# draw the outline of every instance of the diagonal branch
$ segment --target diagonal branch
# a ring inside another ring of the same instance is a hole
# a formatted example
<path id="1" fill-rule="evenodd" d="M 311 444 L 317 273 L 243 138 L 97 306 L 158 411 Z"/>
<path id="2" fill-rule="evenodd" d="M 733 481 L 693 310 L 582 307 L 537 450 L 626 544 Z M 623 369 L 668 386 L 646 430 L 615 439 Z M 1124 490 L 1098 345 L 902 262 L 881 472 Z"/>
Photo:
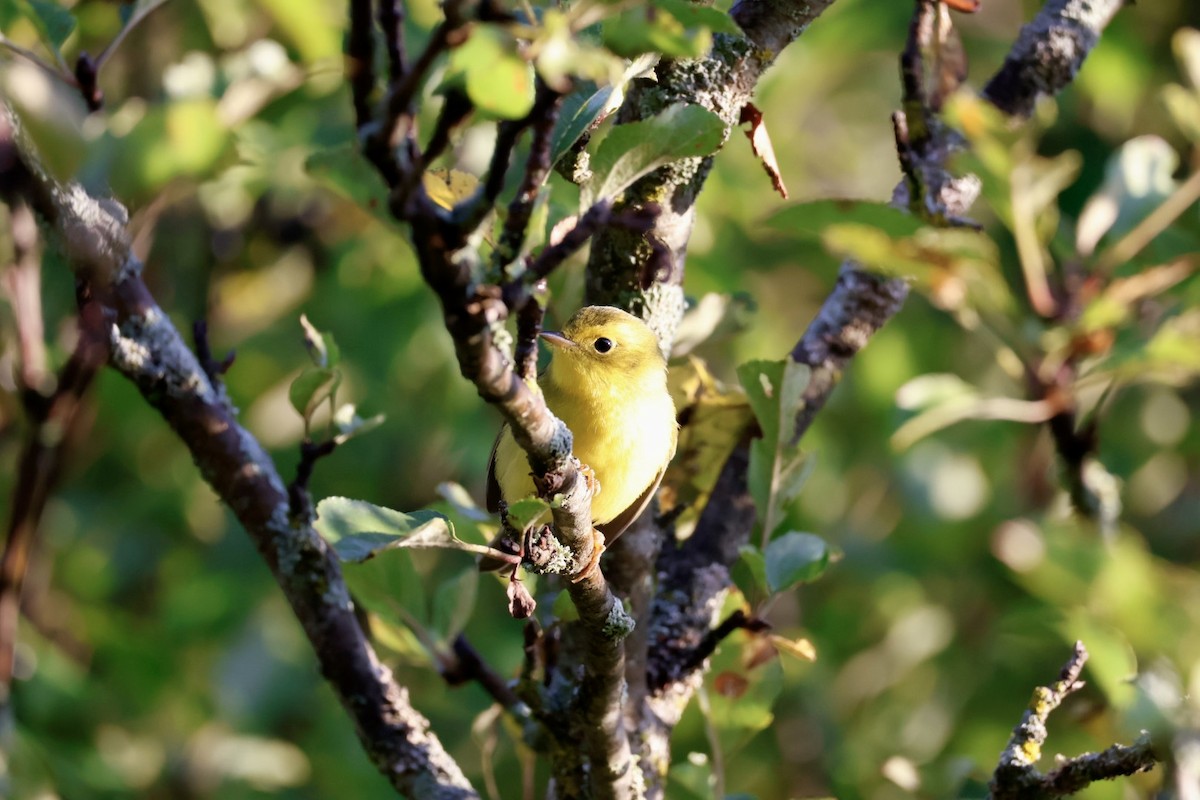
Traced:
<path id="1" fill-rule="evenodd" d="M 78 186 L 56 184 L 18 145 L 15 149 L 21 171 L 20 191 L 59 237 L 78 279 L 91 287 L 95 297 L 116 318 L 109 329 L 112 365 L 134 383 L 188 447 L 203 476 L 237 516 L 275 577 L 312 645 L 322 673 L 353 720 L 360 739 L 370 758 L 398 791 L 417 798 L 474 798 L 478 796 L 388 669 L 379 660 L 358 622 L 336 558 L 311 525 L 290 525 L 285 485 L 261 445 L 240 424 L 222 389 L 212 385 L 202 367 L 141 280 L 141 263 L 130 250 L 124 209 L 113 201 L 95 199 Z M 0 124 L 11 125 L 6 114 Z"/>

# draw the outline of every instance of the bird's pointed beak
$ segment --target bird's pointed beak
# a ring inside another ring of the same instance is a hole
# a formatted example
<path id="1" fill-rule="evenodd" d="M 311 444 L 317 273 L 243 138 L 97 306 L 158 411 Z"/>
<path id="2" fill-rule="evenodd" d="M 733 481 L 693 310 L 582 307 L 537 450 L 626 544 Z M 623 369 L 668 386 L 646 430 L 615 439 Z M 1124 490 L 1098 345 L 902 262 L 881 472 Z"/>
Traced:
<path id="1" fill-rule="evenodd" d="M 539 334 L 541 338 L 548 342 L 552 346 L 559 349 L 566 349 L 576 347 L 576 343 L 565 337 L 561 333 L 554 331 L 544 331 Z"/>

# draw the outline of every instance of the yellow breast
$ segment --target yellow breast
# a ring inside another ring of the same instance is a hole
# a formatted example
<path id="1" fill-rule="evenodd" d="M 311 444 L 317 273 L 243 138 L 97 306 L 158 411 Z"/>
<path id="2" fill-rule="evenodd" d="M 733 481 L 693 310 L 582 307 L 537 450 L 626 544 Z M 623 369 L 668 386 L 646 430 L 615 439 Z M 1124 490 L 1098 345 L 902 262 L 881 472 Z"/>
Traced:
<path id="1" fill-rule="evenodd" d="M 549 409 L 567 424 L 574 435 L 574 455 L 593 470 L 601 489 L 592 500 L 592 522 L 602 525 L 615 518 L 637 501 L 656 479 L 674 453 L 677 427 L 674 407 L 661 376 L 649 386 L 612 386 L 598 376 L 590 376 L 584 385 L 562 386 L 549 379 L 543 389 Z M 497 446 L 495 469 L 502 496 L 511 501 L 535 492 L 527 460 L 507 429 Z"/>

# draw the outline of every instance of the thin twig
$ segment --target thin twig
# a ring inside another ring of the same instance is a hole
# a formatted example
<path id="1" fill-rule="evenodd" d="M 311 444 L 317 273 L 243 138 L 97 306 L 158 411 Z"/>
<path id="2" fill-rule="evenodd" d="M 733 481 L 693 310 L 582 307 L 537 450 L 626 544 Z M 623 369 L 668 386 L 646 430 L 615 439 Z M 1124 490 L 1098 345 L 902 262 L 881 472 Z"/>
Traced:
<path id="1" fill-rule="evenodd" d="M 1072 655 L 1060 672 L 1058 680 L 1048 686 L 1037 687 L 1020 723 L 1016 726 L 989 784 L 990 800 L 1050 800 L 1075 793 L 1093 782 L 1136 773 L 1152 768 L 1158 760 L 1148 735 L 1144 735 L 1132 746 L 1115 745 L 1098 754 L 1086 754 L 1064 762 L 1045 776 L 1037 768 L 1047 736 L 1046 722 L 1049 716 L 1066 697 L 1085 686 L 1079 677 L 1089 655 L 1082 642 L 1076 642 Z"/>
<path id="2" fill-rule="evenodd" d="M 350 13 L 349 28 L 346 44 L 346 70 L 352 94 L 357 129 L 361 132 L 369 127 L 373 118 L 371 97 L 375 87 L 374 60 L 374 35 L 370 0 L 350 0 Z"/>
<path id="3" fill-rule="evenodd" d="M 528 261 L 526 274 L 528 280 L 538 280 L 548 277 L 550 273 L 568 259 L 601 230 L 608 226 L 636 232 L 644 232 L 652 227 L 660 211 L 658 206 L 651 204 L 613 214 L 611 201 L 601 200 L 588 209 L 558 243 L 545 247 L 538 255 Z"/>
<path id="4" fill-rule="evenodd" d="M 494 256 L 497 265 L 503 266 L 517 257 L 526 238 L 531 215 L 540 190 L 546 179 L 552 166 L 551 157 L 552 136 L 561 104 L 562 95 L 554 92 L 543 81 L 539 81 L 537 93 L 553 93 L 553 97 L 546 111 L 537 115 L 534 122 L 532 140 L 521 183 L 509 207 L 499 245 Z"/>
<path id="5" fill-rule="evenodd" d="M 545 281 L 540 281 L 532 288 L 528 297 L 517 313 L 517 337 L 514 355 L 517 363 L 518 374 L 526 383 L 537 381 L 538 337 L 541 332 L 544 315 L 542 300 L 547 291 Z"/>
<path id="6" fill-rule="evenodd" d="M 522 706 L 522 702 L 510 685 L 486 663 L 478 652 L 463 635 L 459 633 L 452 645 L 453 662 L 448 661 L 442 664 L 442 676 L 451 685 L 458 685 L 470 681 L 478 682 L 491 697 L 505 709 L 512 710 Z"/>
<path id="7" fill-rule="evenodd" d="M 770 625 L 763 620 L 748 616 L 742 609 L 735 611 L 716 627 L 706 633 L 697 645 L 679 658 L 677 671 L 673 671 L 675 675 L 686 675 L 701 667 L 706 660 L 713 655 L 720 643 L 737 630 L 746 630 L 755 633 L 770 630 Z M 665 671 L 657 670 L 652 671 L 648 679 L 648 687 L 651 692 L 658 692 L 669 683 L 669 674 Z M 656 667 L 664 666 L 662 660 L 656 660 L 651 666 Z"/>
<path id="8" fill-rule="evenodd" d="M 108 355 L 103 333 L 104 323 L 100 307 L 95 302 L 87 301 L 80 308 L 79 337 L 74 353 L 60 372 L 54 394 L 42 402 L 26 404 L 31 413 L 31 429 L 21 456 L 13 497 L 6 544 L 0 560 L 0 702 L 7 702 L 13 673 L 17 627 L 23 582 L 44 508 L 61 473 L 86 391 Z"/>
<path id="9" fill-rule="evenodd" d="M 220 383 L 223 375 L 231 368 L 236 359 L 236 351 L 230 350 L 222 360 L 218 361 L 213 356 L 208 338 L 208 329 L 206 320 L 194 320 L 193 325 L 193 341 L 197 359 L 211 382 L 215 385 Z"/>
<path id="10" fill-rule="evenodd" d="M 1095 273 L 1108 274 L 1134 257 L 1153 241 L 1162 232 L 1200 199 L 1200 170 L 1197 170 L 1166 199 L 1096 260 Z"/>
<path id="11" fill-rule="evenodd" d="M 97 74 L 103 66 L 132 30 L 138 26 L 148 15 L 164 4 L 167 0 L 153 0 L 147 3 L 137 3 L 134 12 L 118 33 L 95 60 L 94 68 Z"/>
<path id="12" fill-rule="evenodd" d="M 401 80 L 406 70 L 405 61 L 404 6 L 401 0 L 379 0 L 378 14 L 379 24 L 382 31 L 388 58 L 389 74 L 389 82 L 394 83 Z"/>
<path id="13" fill-rule="evenodd" d="M 300 524 L 311 525 L 315 517 L 308 486 L 317 461 L 333 453 L 339 443 L 333 438 L 315 443 L 307 439 L 303 440 L 300 445 L 300 459 L 297 465 L 296 476 L 288 487 L 289 509 L 291 518 Z"/>
<path id="14" fill-rule="evenodd" d="M 12 199 L 9 204 L 10 236 L 14 254 L 13 263 L 4 271 L 3 282 L 15 319 L 20 360 L 20 382 L 23 389 L 38 392 L 46 389 L 47 369 L 41 291 L 41 258 L 38 246 L 37 222 L 28 204 L 19 199 Z"/>

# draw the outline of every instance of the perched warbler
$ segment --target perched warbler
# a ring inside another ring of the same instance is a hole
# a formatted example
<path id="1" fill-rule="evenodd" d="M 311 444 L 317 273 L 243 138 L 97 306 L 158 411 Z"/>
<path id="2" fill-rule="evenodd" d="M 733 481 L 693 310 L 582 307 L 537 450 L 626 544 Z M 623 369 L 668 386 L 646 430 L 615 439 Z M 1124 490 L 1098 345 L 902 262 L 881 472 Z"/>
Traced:
<path id="1" fill-rule="evenodd" d="M 657 489 L 677 446 L 676 412 L 667 387 L 667 367 L 654 334 L 642 320 L 616 307 L 591 306 L 580 309 L 559 332 L 544 332 L 540 335 L 552 348 L 552 359 L 538 381 L 548 407 L 574 433 L 573 453 L 593 477 L 592 522 L 599 535 L 594 559 L 579 574 L 584 576 L 594 568 L 606 540 L 609 544 L 643 512 Z M 517 444 L 507 426 L 503 426 L 494 445 L 488 471 L 487 508 L 495 513 L 502 501 L 513 502 L 536 492 L 526 455 Z M 485 558 L 482 569 L 499 569 L 504 562 Z"/>

